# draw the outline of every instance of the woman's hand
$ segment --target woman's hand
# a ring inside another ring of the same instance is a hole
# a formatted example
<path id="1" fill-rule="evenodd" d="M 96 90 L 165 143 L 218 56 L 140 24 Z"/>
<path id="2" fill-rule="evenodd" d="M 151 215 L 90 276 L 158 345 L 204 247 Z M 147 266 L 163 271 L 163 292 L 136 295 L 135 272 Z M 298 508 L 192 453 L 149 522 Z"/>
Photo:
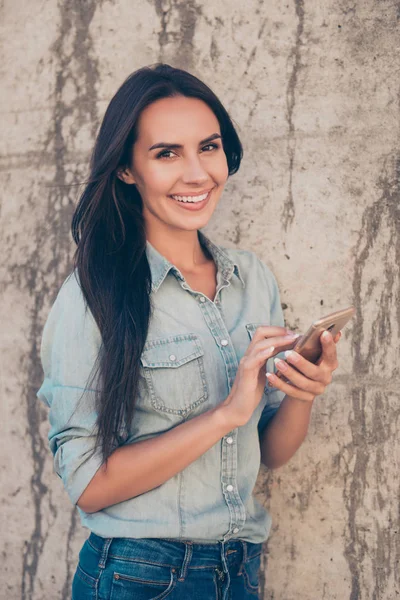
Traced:
<path id="1" fill-rule="evenodd" d="M 312 363 L 293 351 L 285 352 L 286 361 L 275 359 L 275 363 L 277 368 L 291 383 L 286 383 L 275 375 L 267 373 L 268 385 L 275 387 L 282 391 L 288 396 L 307 402 L 312 402 L 316 396 L 324 393 L 326 386 L 330 384 L 332 380 L 332 373 L 338 366 L 336 345 L 341 336 L 340 332 L 333 338 L 329 332 L 325 331 L 320 338 L 323 350 L 321 357 L 316 364 Z M 292 364 L 295 368 L 291 367 Z"/>
<path id="2" fill-rule="evenodd" d="M 240 361 L 233 386 L 228 397 L 220 406 L 231 423 L 233 428 L 244 425 L 251 417 L 262 398 L 266 382 L 265 364 L 268 359 L 280 352 L 293 346 L 299 335 L 293 333 L 282 327 L 266 326 L 260 326 L 256 331 L 245 353 Z"/>

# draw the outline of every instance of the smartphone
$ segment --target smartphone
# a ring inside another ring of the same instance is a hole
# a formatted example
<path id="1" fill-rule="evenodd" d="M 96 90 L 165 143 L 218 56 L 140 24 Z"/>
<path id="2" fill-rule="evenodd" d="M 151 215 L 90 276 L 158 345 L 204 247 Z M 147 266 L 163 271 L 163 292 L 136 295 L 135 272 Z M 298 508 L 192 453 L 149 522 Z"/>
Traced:
<path id="1" fill-rule="evenodd" d="M 322 346 L 320 341 L 320 337 L 324 330 L 330 331 L 333 337 L 340 331 L 355 314 L 355 308 L 352 306 L 348 308 L 334 312 L 313 322 L 304 335 L 297 339 L 292 349 L 312 363 L 316 363 L 322 354 Z M 275 371 L 277 376 L 287 381 L 286 377 L 279 371 Z M 293 367 L 292 363 L 290 366 Z"/>

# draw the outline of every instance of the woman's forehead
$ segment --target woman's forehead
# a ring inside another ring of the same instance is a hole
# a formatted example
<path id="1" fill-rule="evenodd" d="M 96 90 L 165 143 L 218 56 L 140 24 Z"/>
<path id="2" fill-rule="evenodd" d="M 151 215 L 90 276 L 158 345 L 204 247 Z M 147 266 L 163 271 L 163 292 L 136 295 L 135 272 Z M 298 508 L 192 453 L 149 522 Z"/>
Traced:
<path id="1" fill-rule="evenodd" d="M 159 99 L 144 109 L 139 119 L 138 128 L 138 139 L 151 145 L 159 142 L 174 143 L 182 143 L 186 140 L 196 139 L 199 141 L 216 132 L 220 132 L 219 122 L 210 107 L 204 102 L 196 98 L 190 98 L 182 96 Z"/>

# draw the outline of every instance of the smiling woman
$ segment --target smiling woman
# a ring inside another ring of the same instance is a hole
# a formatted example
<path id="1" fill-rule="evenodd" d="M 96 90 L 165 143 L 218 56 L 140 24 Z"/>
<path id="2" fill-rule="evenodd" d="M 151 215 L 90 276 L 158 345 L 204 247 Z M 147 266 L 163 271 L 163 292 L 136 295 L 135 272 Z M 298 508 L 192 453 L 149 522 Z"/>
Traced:
<path id="1" fill-rule="evenodd" d="M 186 260 L 182 255 L 179 238 L 177 238 L 175 251 L 171 246 L 166 225 L 192 232 L 201 228 L 208 222 L 219 200 L 228 176 L 227 159 L 223 148 L 219 122 L 211 108 L 203 101 L 195 98 L 178 95 L 158 100 L 144 109 L 138 121 L 138 133 L 134 148 L 132 164 L 118 172 L 118 176 L 128 185 L 135 184 L 143 201 L 143 215 L 146 223 L 147 239 L 162 251 L 167 250 L 167 257 L 178 266 L 185 260 L 189 263 L 194 261 L 190 256 Z M 163 243 L 163 232 L 167 232 L 167 237 Z M 188 211 L 195 214 L 189 216 Z"/>
<path id="2" fill-rule="evenodd" d="M 148 600 L 158 598 L 244 599 L 257 597 L 261 548 L 269 533 L 271 518 L 252 495 L 261 460 L 270 467 L 281 466 L 292 456 L 305 438 L 313 399 L 324 389 L 336 364 L 335 340 L 321 338 L 324 351 L 318 366 L 303 359 L 285 371 L 287 380 L 271 379 L 276 388 L 266 384 L 266 362 L 293 345 L 296 337 L 285 328 L 274 274 L 252 252 L 215 245 L 201 230 L 213 216 L 228 177 L 238 171 L 243 149 L 228 113 L 210 88 L 188 72 L 161 64 L 137 70 L 125 81 L 108 106 L 93 151 L 90 177 L 73 216 L 72 233 L 77 246 L 74 269 L 60 290 L 44 327 L 41 351 L 44 379 L 37 396 L 51 408 L 49 440 L 56 470 L 90 534 L 81 551 L 72 589 L 73 600 L 101 598 Z"/>

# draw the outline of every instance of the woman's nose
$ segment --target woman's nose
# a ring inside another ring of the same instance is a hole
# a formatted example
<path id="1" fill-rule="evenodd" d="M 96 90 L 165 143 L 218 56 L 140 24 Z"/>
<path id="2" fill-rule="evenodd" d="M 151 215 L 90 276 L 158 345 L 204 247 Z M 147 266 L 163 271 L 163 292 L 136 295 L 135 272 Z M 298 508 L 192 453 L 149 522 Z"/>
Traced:
<path id="1" fill-rule="evenodd" d="M 183 183 L 202 183 L 208 180 L 209 176 L 201 161 L 199 157 L 198 157 L 185 161 L 185 166 L 182 178 Z"/>

